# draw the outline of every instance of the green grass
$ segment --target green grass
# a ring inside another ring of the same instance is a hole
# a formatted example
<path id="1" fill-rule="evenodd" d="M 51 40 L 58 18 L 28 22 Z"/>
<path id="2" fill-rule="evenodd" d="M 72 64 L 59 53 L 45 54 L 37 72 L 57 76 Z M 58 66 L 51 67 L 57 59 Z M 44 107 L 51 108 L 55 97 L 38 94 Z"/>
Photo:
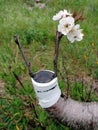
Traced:
<path id="1" fill-rule="evenodd" d="M 50 116 L 38 106 L 38 102 L 35 95 L 28 72 L 21 55 L 17 47 L 14 42 L 13 35 L 18 34 L 20 38 L 20 41 L 24 49 L 26 55 L 31 64 L 32 70 L 35 72 L 42 69 L 48 69 L 53 70 L 54 46 L 55 36 L 55 32 L 57 27 L 57 23 L 52 20 L 53 15 L 62 9 L 67 9 L 71 11 L 83 12 L 84 18 L 85 18 L 83 22 L 79 22 L 84 33 L 84 38 L 81 42 L 72 44 L 67 41 L 66 37 L 63 37 L 61 43 L 60 48 L 58 68 L 61 73 L 58 75 L 60 87 L 65 93 L 69 83 L 70 85 L 69 89 L 71 97 L 77 100 L 81 101 L 85 101 L 88 97 L 90 90 L 90 83 L 84 84 L 81 82 L 75 80 L 82 78 L 85 74 L 85 77 L 91 77 L 94 79 L 98 79 L 98 46 L 97 41 L 98 43 L 98 35 L 97 37 L 98 31 L 98 4 L 97 0 L 91 1 L 93 0 L 50 0 L 46 7 L 42 9 L 36 8 L 35 9 L 34 4 L 31 0 L 27 2 L 31 5 L 32 9 L 31 11 L 27 4 L 26 0 L 15 0 L 17 1 L 9 0 L 10 1 L 4 0 L 0 0 L 0 78 L 5 84 L 5 95 L 0 97 L 0 130 L 40 130 L 44 129 L 49 130 L 70 130 L 67 127 L 62 125 L 56 121 L 52 120 Z M 98 101 L 98 96 L 93 91 L 89 98 L 90 101 Z M 13 75 L 13 72 L 17 74 L 23 84 L 23 88 L 18 82 Z"/>

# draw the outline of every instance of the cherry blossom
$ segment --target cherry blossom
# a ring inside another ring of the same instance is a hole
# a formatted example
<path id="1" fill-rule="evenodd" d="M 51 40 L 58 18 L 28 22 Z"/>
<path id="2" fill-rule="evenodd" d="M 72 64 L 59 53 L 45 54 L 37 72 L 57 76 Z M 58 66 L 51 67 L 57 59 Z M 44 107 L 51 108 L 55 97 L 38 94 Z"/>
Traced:
<path id="1" fill-rule="evenodd" d="M 83 38 L 84 34 L 82 33 L 82 29 L 80 29 L 80 25 L 78 24 L 76 25 L 71 29 L 67 35 L 68 40 L 72 43 L 75 41 L 81 41 Z"/>
<path id="2" fill-rule="evenodd" d="M 65 18 L 69 16 L 72 16 L 72 14 L 66 10 L 63 10 L 59 11 L 55 16 L 54 14 L 53 19 L 54 21 L 59 20 L 63 18 Z"/>
<path id="3" fill-rule="evenodd" d="M 65 17 L 67 18 L 63 18 L 59 21 L 58 30 L 60 32 L 64 35 L 68 35 L 66 34 L 71 30 L 74 25 L 74 18 L 72 17 Z"/>
<path id="4" fill-rule="evenodd" d="M 83 38 L 84 34 L 82 33 L 82 29 L 80 29 L 80 25 L 79 24 L 75 25 L 76 21 L 76 17 L 78 17 L 78 20 L 81 20 L 81 16 L 80 18 L 77 13 L 77 15 L 74 15 L 74 12 L 73 15 L 69 12 L 66 10 L 62 10 L 60 11 L 55 15 L 54 14 L 53 19 L 54 21 L 59 20 L 59 22 L 58 26 L 57 31 L 64 35 L 66 35 L 68 40 L 72 43 L 75 41 L 81 41 Z"/>

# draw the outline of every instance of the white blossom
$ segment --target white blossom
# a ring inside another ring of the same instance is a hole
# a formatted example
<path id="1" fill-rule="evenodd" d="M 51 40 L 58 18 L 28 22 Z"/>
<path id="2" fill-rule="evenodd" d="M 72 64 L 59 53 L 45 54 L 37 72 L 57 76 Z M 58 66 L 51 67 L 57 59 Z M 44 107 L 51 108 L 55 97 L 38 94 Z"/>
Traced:
<path id="1" fill-rule="evenodd" d="M 69 17 L 63 18 L 59 21 L 58 30 L 60 32 L 64 35 L 68 35 L 66 34 L 69 33 L 69 31 L 73 28 L 74 24 L 74 18 L 70 16 Z"/>
<path id="2" fill-rule="evenodd" d="M 72 16 L 72 14 L 71 14 L 69 10 L 69 12 L 66 10 L 64 10 L 63 13 L 63 18 L 66 17 Z"/>
<path id="3" fill-rule="evenodd" d="M 63 10 L 59 11 L 55 16 L 54 14 L 53 19 L 54 21 L 59 20 L 66 17 L 73 15 L 72 14 L 66 10 Z"/>
<path id="4" fill-rule="evenodd" d="M 83 38 L 84 34 L 82 33 L 82 29 L 80 29 L 80 25 L 78 24 L 74 26 L 69 32 L 68 34 L 67 32 L 67 36 L 68 40 L 72 43 L 75 41 L 81 41 Z"/>

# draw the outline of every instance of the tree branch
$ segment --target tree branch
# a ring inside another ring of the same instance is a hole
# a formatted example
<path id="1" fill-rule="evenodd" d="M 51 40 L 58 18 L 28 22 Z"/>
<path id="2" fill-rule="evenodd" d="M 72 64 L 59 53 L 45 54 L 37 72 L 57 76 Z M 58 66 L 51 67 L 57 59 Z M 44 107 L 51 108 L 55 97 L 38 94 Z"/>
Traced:
<path id="1" fill-rule="evenodd" d="M 58 61 L 59 47 L 60 41 L 63 35 L 64 34 L 59 33 L 61 32 L 56 31 L 56 37 L 55 46 L 55 50 L 54 63 L 54 67 L 55 77 L 57 77 L 57 73 L 58 69 L 57 70 Z"/>
<path id="2" fill-rule="evenodd" d="M 60 98 L 57 103 L 50 107 L 45 110 L 55 118 L 57 119 L 63 124 L 73 129 L 78 130 L 98 130 L 98 103 L 94 102 L 88 102 L 90 103 L 76 101 L 70 98 L 65 99 L 64 97 L 60 97 Z"/>
<path id="3" fill-rule="evenodd" d="M 27 67 L 28 67 L 28 70 L 31 77 L 34 77 L 34 75 L 31 70 L 30 65 L 30 61 L 29 63 L 26 57 L 23 50 L 22 51 L 22 47 L 19 41 L 19 39 L 17 35 L 15 35 L 14 38 L 16 44 L 17 44 L 20 51 L 25 62 Z"/>
<path id="4" fill-rule="evenodd" d="M 16 79 L 20 84 L 25 91 L 25 88 L 23 84 L 16 73 L 14 71 L 13 74 Z"/>

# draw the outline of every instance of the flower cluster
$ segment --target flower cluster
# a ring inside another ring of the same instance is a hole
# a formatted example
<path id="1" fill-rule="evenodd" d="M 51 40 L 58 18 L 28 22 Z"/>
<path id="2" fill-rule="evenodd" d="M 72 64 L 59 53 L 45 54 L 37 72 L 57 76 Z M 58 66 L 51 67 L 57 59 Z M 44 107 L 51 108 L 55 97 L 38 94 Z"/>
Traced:
<path id="1" fill-rule="evenodd" d="M 53 20 L 55 21 L 59 20 L 58 28 L 58 32 L 61 32 L 62 34 L 67 36 L 68 40 L 72 43 L 75 41 L 81 41 L 83 38 L 84 34 L 82 33 L 82 29 L 80 29 L 80 25 L 79 24 L 75 24 L 75 18 L 73 16 L 73 14 L 72 14 L 66 10 L 62 10 L 57 13 L 57 14 L 53 16 Z"/>

